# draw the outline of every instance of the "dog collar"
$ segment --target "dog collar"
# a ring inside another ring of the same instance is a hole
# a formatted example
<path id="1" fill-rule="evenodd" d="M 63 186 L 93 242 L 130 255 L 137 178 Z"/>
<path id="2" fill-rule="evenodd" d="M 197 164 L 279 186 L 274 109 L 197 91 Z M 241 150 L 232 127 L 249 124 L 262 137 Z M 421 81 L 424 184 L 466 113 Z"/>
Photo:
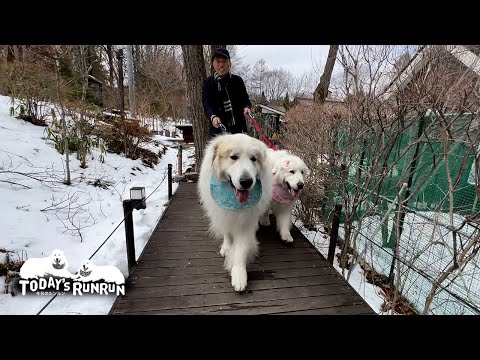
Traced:
<path id="1" fill-rule="evenodd" d="M 287 189 L 278 184 L 273 185 L 272 199 L 280 203 L 292 203 L 298 199 L 300 195 L 300 191 L 296 194 L 298 195 L 292 196 Z"/>
<path id="2" fill-rule="evenodd" d="M 218 181 L 213 174 L 210 181 L 210 189 L 213 200 L 221 207 L 228 210 L 239 210 L 252 207 L 256 205 L 259 201 L 262 195 L 262 186 L 261 181 L 257 179 L 254 188 L 250 192 L 248 198 L 244 203 L 240 203 L 236 197 L 235 198 L 234 188 L 231 186 L 229 181 Z"/>

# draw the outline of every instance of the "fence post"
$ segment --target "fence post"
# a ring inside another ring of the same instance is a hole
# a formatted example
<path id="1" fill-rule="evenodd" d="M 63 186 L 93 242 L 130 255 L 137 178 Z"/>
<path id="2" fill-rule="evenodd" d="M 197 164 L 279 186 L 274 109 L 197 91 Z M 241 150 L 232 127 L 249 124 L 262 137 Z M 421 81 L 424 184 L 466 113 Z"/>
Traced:
<path id="1" fill-rule="evenodd" d="M 123 204 L 125 223 L 126 247 L 127 252 L 128 270 L 129 276 L 132 268 L 136 265 L 136 263 L 134 240 L 133 215 L 132 216 L 133 211 L 132 200 L 124 200 Z"/>
<path id="2" fill-rule="evenodd" d="M 178 175 L 181 176 L 182 174 L 182 147 L 181 143 L 178 147 Z"/>
<path id="3" fill-rule="evenodd" d="M 342 205 L 337 203 L 334 207 L 333 214 L 332 225 L 330 233 L 330 240 L 328 252 L 327 261 L 333 266 L 336 244 L 337 244 L 338 234 L 339 225 L 340 221 Z"/>
<path id="4" fill-rule="evenodd" d="M 168 164 L 168 199 L 170 200 L 172 196 L 172 164 Z"/>
<path id="5" fill-rule="evenodd" d="M 391 238 L 395 239 L 393 251 L 393 255 L 389 273 L 387 282 L 390 286 L 394 285 L 395 274 L 394 274 L 396 259 L 398 255 L 398 244 L 400 240 L 400 236 L 401 236 L 404 224 L 404 221 L 406 213 L 401 201 L 399 205 L 399 210 L 397 214 L 398 218 L 398 235 L 396 234 L 397 230 L 396 225 L 392 231 L 393 236 L 395 231 L 395 237 L 391 236 Z"/>

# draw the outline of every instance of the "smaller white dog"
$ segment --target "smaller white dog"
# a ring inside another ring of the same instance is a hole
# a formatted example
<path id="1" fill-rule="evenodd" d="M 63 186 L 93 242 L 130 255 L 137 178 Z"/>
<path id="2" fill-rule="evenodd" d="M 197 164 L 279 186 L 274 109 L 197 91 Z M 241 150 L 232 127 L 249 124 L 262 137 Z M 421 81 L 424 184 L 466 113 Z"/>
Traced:
<path id="1" fill-rule="evenodd" d="M 267 155 L 273 165 L 272 171 L 274 184 L 273 188 L 272 199 L 270 207 L 276 219 L 277 229 L 282 240 L 287 243 L 292 243 L 293 239 L 290 232 L 291 226 L 291 215 L 295 202 L 299 197 L 304 187 L 304 178 L 308 172 L 308 168 L 302 159 L 284 150 L 276 151 L 269 149 Z M 262 226 L 270 226 L 269 215 L 269 210 L 263 214 L 260 223 Z"/>
<path id="2" fill-rule="evenodd" d="M 117 267 L 110 265 L 100 266 L 94 265 L 91 260 L 86 259 L 81 262 L 76 280 L 84 282 L 96 281 L 105 280 L 103 281 L 119 284 L 124 284 L 125 280 L 124 276 Z"/>
<path id="3" fill-rule="evenodd" d="M 68 261 L 63 251 L 56 249 L 55 248 L 48 257 L 42 258 L 33 258 L 27 259 L 20 269 L 20 276 L 24 279 L 38 279 L 39 277 L 52 276 L 67 278 L 73 278 L 74 276 L 68 269 Z"/>

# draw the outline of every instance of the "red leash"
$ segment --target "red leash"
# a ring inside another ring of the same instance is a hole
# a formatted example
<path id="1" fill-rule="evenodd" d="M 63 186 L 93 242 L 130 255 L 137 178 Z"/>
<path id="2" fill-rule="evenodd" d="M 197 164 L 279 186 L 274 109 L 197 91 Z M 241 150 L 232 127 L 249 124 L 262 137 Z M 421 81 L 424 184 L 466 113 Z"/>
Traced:
<path id="1" fill-rule="evenodd" d="M 261 130 L 260 126 L 258 124 L 255 120 L 253 116 L 249 111 L 246 115 L 246 117 L 249 117 L 252 123 L 256 130 L 259 134 L 261 139 L 272 149 L 276 151 L 277 149 L 278 151 L 278 147 L 270 142 L 266 136 L 265 136 Z"/>

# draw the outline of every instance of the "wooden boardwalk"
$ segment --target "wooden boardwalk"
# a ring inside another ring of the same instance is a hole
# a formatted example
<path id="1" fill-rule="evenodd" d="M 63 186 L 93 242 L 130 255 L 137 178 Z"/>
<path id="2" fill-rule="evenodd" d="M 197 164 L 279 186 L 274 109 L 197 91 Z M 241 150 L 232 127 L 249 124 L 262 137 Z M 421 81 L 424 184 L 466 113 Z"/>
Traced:
<path id="1" fill-rule="evenodd" d="M 260 244 L 260 255 L 255 262 L 247 267 L 248 283 L 246 291 L 241 294 L 235 292 L 230 283 L 230 279 L 223 267 L 223 259 L 219 253 L 219 243 L 207 234 L 208 223 L 198 202 L 195 183 L 181 183 L 178 188 L 163 218 L 159 223 L 140 257 L 127 286 L 125 296 L 118 297 L 110 310 L 110 314 L 293 314 L 374 314 L 373 310 L 333 268 L 299 230 L 293 227 L 294 246 L 290 248 L 283 246 L 273 226 L 266 228 L 261 227 L 257 234 Z"/>

